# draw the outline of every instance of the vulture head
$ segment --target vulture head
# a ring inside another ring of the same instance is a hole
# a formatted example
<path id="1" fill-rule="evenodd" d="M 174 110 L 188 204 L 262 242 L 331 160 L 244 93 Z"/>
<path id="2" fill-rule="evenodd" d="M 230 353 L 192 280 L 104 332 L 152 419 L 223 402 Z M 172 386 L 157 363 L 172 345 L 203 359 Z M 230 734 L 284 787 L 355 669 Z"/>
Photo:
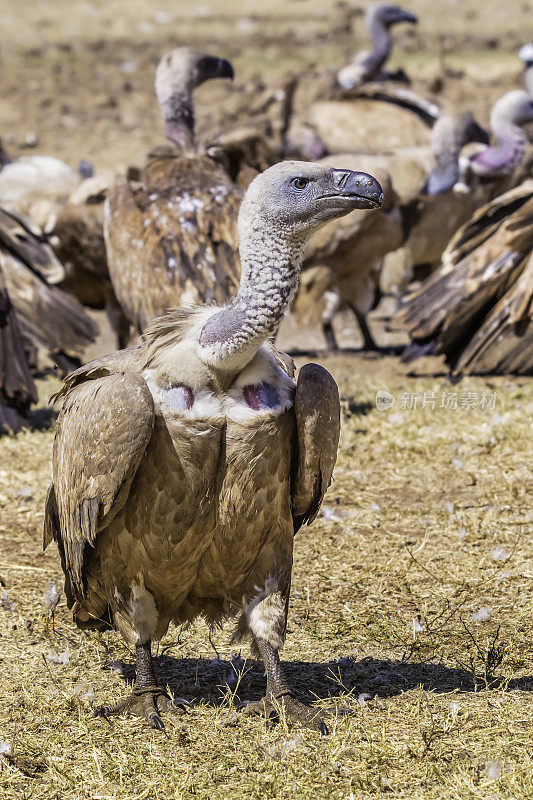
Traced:
<path id="1" fill-rule="evenodd" d="M 379 3 L 369 8 L 367 14 L 367 26 L 371 29 L 373 25 L 377 23 L 383 27 L 388 28 L 396 24 L 403 22 L 407 22 L 413 24 L 417 24 L 418 19 L 415 15 L 399 6 L 393 5 L 386 3 Z"/>
<path id="2" fill-rule="evenodd" d="M 192 101 L 192 91 L 208 80 L 219 78 L 234 78 L 234 72 L 231 63 L 227 60 L 206 54 L 193 47 L 183 46 L 170 51 L 163 56 L 156 70 L 155 87 L 157 97 L 166 126 L 167 137 L 172 141 L 183 146 L 192 140 L 194 125 L 194 115 Z"/>
<path id="3" fill-rule="evenodd" d="M 329 166 L 310 162 L 285 161 L 272 166 L 252 181 L 243 200 L 239 217 L 239 237 L 245 236 L 247 227 L 279 232 L 280 236 L 296 240 L 305 239 L 315 230 L 332 219 L 343 216 L 356 209 L 378 209 L 383 201 L 383 192 L 377 180 L 367 173 L 333 168 Z"/>
<path id="4" fill-rule="evenodd" d="M 519 52 L 519 57 L 523 62 L 527 69 L 533 66 L 533 43 L 530 43 L 523 45 Z"/>
<path id="5" fill-rule="evenodd" d="M 526 90 L 515 90 L 505 93 L 494 105 L 490 117 L 490 124 L 491 128 L 496 135 L 509 126 L 520 126 L 525 125 L 533 120 L 533 99 Z"/>

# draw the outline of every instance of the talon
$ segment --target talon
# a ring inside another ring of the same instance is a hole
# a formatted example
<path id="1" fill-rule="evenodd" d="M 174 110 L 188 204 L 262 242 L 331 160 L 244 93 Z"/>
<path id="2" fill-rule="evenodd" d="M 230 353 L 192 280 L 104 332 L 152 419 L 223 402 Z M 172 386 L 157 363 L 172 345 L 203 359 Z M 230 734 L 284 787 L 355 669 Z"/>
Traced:
<path id="1" fill-rule="evenodd" d="M 154 714 L 153 713 L 150 717 L 150 721 L 153 727 L 158 730 L 163 731 L 164 729 L 164 725 L 161 719 L 158 715 Z"/>
<path id="2" fill-rule="evenodd" d="M 321 721 L 319 727 L 321 735 L 326 736 L 330 735 L 329 734 L 329 730 L 325 722 Z"/>

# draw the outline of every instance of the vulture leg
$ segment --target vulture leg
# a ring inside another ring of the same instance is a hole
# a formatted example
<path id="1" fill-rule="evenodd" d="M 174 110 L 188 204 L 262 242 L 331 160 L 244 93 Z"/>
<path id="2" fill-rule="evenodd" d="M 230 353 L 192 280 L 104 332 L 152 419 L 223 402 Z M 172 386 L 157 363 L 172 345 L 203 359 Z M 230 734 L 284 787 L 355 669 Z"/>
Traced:
<path id="1" fill-rule="evenodd" d="M 130 345 L 132 338 L 132 329 L 129 322 L 117 300 L 113 297 L 108 300 L 105 307 L 106 314 L 112 328 L 116 336 L 119 350 L 125 349 Z"/>
<path id="2" fill-rule="evenodd" d="M 338 346 L 333 328 L 331 321 L 322 323 L 322 328 L 323 332 L 327 345 L 327 349 L 334 352 L 338 350 Z"/>
<path id="3" fill-rule="evenodd" d="M 156 729 L 163 730 L 164 726 L 160 714 L 164 712 L 171 712 L 176 713 L 190 705 L 187 701 L 180 699 L 173 701 L 162 687 L 158 684 L 155 676 L 151 651 L 151 641 L 136 646 L 136 676 L 132 694 L 109 707 L 101 707 L 96 710 L 95 715 L 107 718 L 124 714 L 143 717 Z"/>
<path id="4" fill-rule="evenodd" d="M 267 677 L 266 696 L 260 701 L 248 703 L 245 708 L 245 714 L 263 714 L 269 719 L 277 719 L 281 708 L 288 721 L 297 722 L 304 726 L 317 731 L 324 735 L 328 735 L 329 731 L 318 710 L 308 706 L 296 699 L 285 676 L 280 660 L 278 651 L 270 642 L 254 636 L 255 643 L 263 661 Z"/>
<path id="5" fill-rule="evenodd" d="M 372 352 L 382 352 L 382 350 L 375 340 L 371 332 L 365 317 L 365 315 L 353 306 L 351 306 L 355 315 L 363 337 L 363 345 L 362 350 Z"/>

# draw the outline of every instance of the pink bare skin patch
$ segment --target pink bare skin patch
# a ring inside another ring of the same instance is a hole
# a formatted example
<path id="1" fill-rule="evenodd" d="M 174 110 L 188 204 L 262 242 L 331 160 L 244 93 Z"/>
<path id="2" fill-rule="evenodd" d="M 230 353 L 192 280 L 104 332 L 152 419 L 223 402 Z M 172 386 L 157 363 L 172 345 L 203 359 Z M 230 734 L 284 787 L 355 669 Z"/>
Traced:
<path id="1" fill-rule="evenodd" d="M 192 407 L 194 400 L 193 390 L 189 387 L 184 385 L 174 385 L 162 390 L 161 397 L 166 406 L 172 410 L 188 410 Z"/>
<path id="2" fill-rule="evenodd" d="M 254 384 L 246 385 L 243 389 L 243 398 L 246 404 L 253 410 L 266 410 L 274 408 L 278 406 L 280 402 L 279 395 L 275 387 L 269 384 L 262 383 L 260 384 Z"/>

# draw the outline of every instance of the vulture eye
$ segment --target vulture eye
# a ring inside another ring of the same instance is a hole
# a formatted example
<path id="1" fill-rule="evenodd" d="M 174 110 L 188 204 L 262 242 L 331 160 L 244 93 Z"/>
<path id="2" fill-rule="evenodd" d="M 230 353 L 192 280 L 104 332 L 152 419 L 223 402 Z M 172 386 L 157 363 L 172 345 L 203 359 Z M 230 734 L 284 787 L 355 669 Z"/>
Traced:
<path id="1" fill-rule="evenodd" d="M 291 183 L 292 183 L 293 187 L 297 189 L 298 190 L 302 190 L 306 188 L 309 182 L 309 180 L 303 177 L 298 177 L 293 179 Z"/>

